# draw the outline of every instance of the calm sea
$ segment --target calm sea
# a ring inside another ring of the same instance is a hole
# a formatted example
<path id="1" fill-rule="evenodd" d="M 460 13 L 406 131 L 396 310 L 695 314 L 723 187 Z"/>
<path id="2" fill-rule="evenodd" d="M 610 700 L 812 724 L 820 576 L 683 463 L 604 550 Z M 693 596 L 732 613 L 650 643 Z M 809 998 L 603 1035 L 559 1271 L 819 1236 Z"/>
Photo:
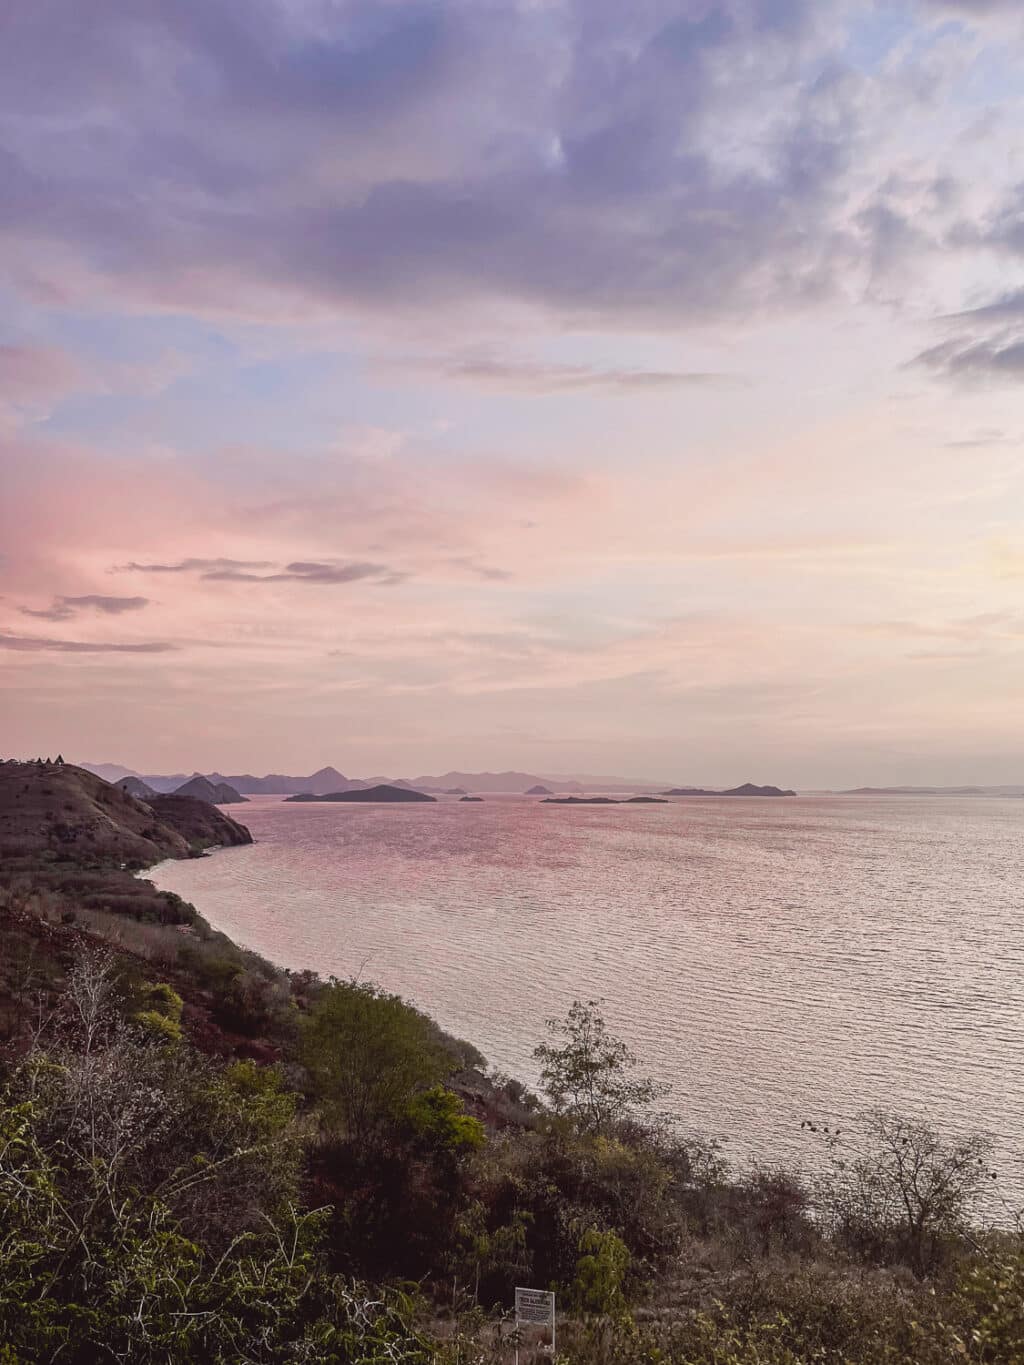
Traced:
<path id="1" fill-rule="evenodd" d="M 895 797 L 683 801 L 666 806 L 559 807 L 517 798 L 395 806 L 294 804 L 263 797 L 231 811 L 250 826 L 257 844 L 155 869 L 153 881 L 193 902 L 215 926 L 281 965 L 377 981 L 433 1014 L 445 1028 L 476 1043 L 495 1067 L 533 1082 L 532 1054 L 548 1016 L 564 1014 L 574 998 L 604 998 L 606 1016 L 654 1076 L 671 1085 L 670 1105 L 687 1127 L 722 1139 L 733 1159 L 814 1159 L 799 1131 L 802 1118 L 844 1121 L 876 1102 L 929 1116 L 942 1126 L 986 1128 L 998 1138 L 1006 1186 L 1024 1188 L 1024 800 Z"/>

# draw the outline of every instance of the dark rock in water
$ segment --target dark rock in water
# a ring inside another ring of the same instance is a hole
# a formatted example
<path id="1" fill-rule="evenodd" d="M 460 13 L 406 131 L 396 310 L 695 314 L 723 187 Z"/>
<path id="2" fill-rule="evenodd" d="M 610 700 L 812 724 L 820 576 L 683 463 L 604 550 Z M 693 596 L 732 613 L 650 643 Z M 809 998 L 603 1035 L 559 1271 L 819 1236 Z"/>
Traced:
<path id="1" fill-rule="evenodd" d="M 628 799 L 625 804 L 670 804 L 667 800 L 663 798 L 650 796 L 637 796 Z"/>
<path id="2" fill-rule="evenodd" d="M 338 792 L 323 795 L 299 794 L 286 798 L 289 802 L 342 802 L 365 803 L 435 802 L 437 798 L 409 788 L 390 785 L 379 785 L 371 788 Z"/>
<path id="3" fill-rule="evenodd" d="M 542 785 L 534 785 L 523 794 L 531 796 L 552 796 L 553 792 L 548 788 Z"/>
<path id="4" fill-rule="evenodd" d="M 483 797 L 475 796 L 465 795 L 460 798 L 460 803 L 469 802 L 473 803 L 474 802 L 478 803 L 483 801 Z"/>

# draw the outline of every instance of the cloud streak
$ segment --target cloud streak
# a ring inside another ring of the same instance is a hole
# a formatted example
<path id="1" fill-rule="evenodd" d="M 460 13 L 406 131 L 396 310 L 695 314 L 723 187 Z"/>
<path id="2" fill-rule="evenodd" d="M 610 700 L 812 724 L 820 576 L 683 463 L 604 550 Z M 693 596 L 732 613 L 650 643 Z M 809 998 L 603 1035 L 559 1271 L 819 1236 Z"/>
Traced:
<path id="1" fill-rule="evenodd" d="M 41 619 L 57 622 L 73 618 L 83 610 L 91 609 L 107 615 L 118 615 L 143 609 L 149 604 L 149 599 L 141 596 L 122 597 L 93 594 L 76 596 L 59 596 L 55 598 L 51 607 L 43 609 L 21 608 L 22 614 Z"/>
<path id="2" fill-rule="evenodd" d="M 388 585 L 402 583 L 409 575 L 382 564 L 366 562 L 312 561 L 292 561 L 276 569 L 271 561 L 248 561 L 228 559 L 207 559 L 191 558 L 172 563 L 149 563 L 131 562 L 117 567 L 118 571 L 151 574 L 197 574 L 201 581 L 257 584 L 294 582 L 315 585 L 344 585 L 364 581 Z M 146 599 L 132 599 L 144 603 Z"/>
<path id="3" fill-rule="evenodd" d="M 176 562 L 160 563 L 131 561 L 125 564 L 114 566 L 114 572 L 133 572 L 147 574 L 179 574 L 200 573 L 204 575 L 217 575 L 245 572 L 273 567 L 269 561 L 249 561 L 226 558 L 207 559 L 201 558 L 187 558 Z"/>
<path id="4" fill-rule="evenodd" d="M 160 654 L 173 651 L 178 647 L 168 642 L 121 643 L 115 642 L 92 642 L 19 635 L 6 630 L 0 630 L 0 650 L 19 652 L 44 652 L 78 654 L 134 654 L 145 655 Z"/>
<path id="5" fill-rule="evenodd" d="M 446 360 L 418 359 L 395 363 L 394 368 L 434 379 L 463 383 L 488 390 L 543 395 L 590 393 L 624 396 L 652 395 L 697 389 L 727 390 L 744 387 L 744 380 L 738 376 L 715 372 L 629 369 L 611 369 L 592 366 L 463 357 L 454 357 Z"/>

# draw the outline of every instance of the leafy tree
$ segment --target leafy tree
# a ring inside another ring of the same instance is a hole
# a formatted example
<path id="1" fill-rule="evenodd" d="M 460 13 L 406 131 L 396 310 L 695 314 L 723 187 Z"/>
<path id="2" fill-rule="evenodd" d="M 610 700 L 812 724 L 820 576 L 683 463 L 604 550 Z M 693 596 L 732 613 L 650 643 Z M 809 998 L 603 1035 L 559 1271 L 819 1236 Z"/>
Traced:
<path id="1" fill-rule="evenodd" d="M 579 1256 L 571 1297 L 579 1311 L 607 1315 L 618 1318 L 627 1314 L 624 1284 L 630 1262 L 629 1251 L 622 1239 L 612 1231 L 589 1228 L 581 1236 L 579 1242 Z"/>
<path id="2" fill-rule="evenodd" d="M 624 1042 L 610 1033 L 600 1010 L 601 1002 L 575 1000 L 565 1020 L 549 1019 L 546 1025 L 555 1042 L 540 1044 L 534 1051 L 534 1058 L 540 1062 L 542 1086 L 557 1111 L 567 1116 L 582 1130 L 599 1131 L 627 1119 L 648 1108 L 663 1091 L 663 1087 L 648 1078 L 635 1075 L 636 1058 Z"/>
<path id="3" fill-rule="evenodd" d="M 398 997 L 371 985 L 333 980 L 320 994 L 303 1027 L 299 1051 L 328 1124 L 344 1137 L 357 1144 L 381 1143 L 402 1122 L 415 1095 L 441 1082 L 457 1068 L 453 1058 L 442 1045 L 433 1022 Z"/>

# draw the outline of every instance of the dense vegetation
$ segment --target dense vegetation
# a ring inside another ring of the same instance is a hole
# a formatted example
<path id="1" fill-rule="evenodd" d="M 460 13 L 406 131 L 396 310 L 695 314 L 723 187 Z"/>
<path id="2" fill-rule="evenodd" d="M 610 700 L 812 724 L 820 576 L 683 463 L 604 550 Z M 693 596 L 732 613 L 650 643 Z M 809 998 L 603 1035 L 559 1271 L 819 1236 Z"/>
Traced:
<path id="1" fill-rule="evenodd" d="M 847 1132 L 806 1124 L 809 1179 L 770 1166 L 730 1172 L 713 1144 L 682 1135 L 656 1113 L 660 1090 L 605 1024 L 598 1002 L 580 1001 L 537 1042 L 542 1099 L 507 1078 L 486 1075 L 484 1059 L 405 1002 L 372 985 L 281 972 L 211 931 L 191 909 L 145 891 L 141 903 L 74 907 L 74 891 L 53 892 L 25 860 L 0 892 L 4 1045 L 0 1089 L 0 1362 L 398 1362 L 407 1365 L 493 1365 L 510 1359 L 508 1309 L 517 1283 L 558 1291 L 560 1357 L 580 1365 L 848 1365 L 1024 1362 L 1024 1238 L 1011 1216 L 985 1229 L 998 1189 L 989 1142 L 981 1135 L 949 1137 L 895 1113 L 872 1112 Z"/>

